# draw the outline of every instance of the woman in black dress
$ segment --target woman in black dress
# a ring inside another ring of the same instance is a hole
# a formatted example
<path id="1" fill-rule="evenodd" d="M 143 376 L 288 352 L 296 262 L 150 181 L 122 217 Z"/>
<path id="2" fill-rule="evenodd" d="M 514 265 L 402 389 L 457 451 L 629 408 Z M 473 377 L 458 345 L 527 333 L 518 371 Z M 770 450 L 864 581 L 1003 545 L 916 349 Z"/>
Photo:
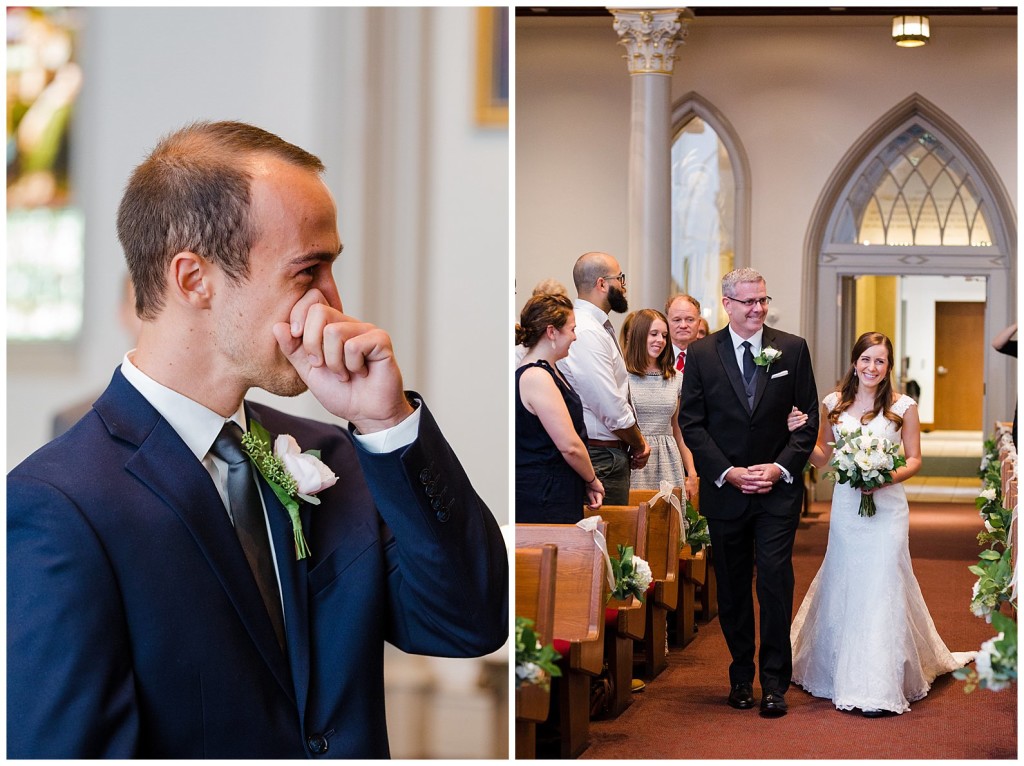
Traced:
<path id="1" fill-rule="evenodd" d="M 575 337 L 575 320 L 572 304 L 566 296 L 545 294 L 532 297 L 522 311 L 520 324 L 515 327 L 515 341 L 527 349 L 516 374 L 516 496 L 515 519 L 521 523 L 574 523 L 582 519 L 584 503 L 596 509 L 603 501 L 604 489 L 592 465 L 586 446 L 586 434 L 581 400 L 558 371 L 554 362 L 565 357 Z"/>

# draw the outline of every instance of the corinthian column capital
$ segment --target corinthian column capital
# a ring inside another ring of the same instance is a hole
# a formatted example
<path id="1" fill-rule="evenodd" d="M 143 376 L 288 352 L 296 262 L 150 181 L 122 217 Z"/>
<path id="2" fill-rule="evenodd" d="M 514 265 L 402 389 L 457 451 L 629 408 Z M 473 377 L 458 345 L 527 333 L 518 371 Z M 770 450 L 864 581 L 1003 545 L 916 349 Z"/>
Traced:
<path id="1" fill-rule="evenodd" d="M 608 8 L 614 17 L 613 27 L 620 37 L 619 43 L 627 48 L 626 60 L 630 74 L 661 74 L 672 75 L 676 48 L 685 40 L 689 15 L 685 8 L 663 9 L 620 9 Z"/>

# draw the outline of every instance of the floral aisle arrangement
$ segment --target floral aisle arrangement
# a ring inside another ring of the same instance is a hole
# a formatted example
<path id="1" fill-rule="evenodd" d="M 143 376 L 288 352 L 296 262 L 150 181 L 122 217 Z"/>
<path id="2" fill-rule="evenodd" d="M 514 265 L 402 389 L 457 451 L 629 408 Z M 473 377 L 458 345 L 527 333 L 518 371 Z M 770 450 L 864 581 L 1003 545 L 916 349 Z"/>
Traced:
<path id="1" fill-rule="evenodd" d="M 711 541 L 706 518 L 698 513 L 689 500 L 686 500 L 686 515 L 685 544 L 689 545 L 694 554 L 699 553 L 705 546 L 710 547 Z"/>
<path id="2" fill-rule="evenodd" d="M 1013 619 L 1000 613 L 994 613 L 992 617 L 993 626 L 1000 631 L 996 636 L 982 644 L 975 660 L 975 668 L 960 668 L 953 673 L 956 678 L 966 681 L 964 690 L 967 694 L 977 688 L 999 691 L 1006 689 L 1017 680 L 1017 625 Z"/>
<path id="3" fill-rule="evenodd" d="M 860 427 L 850 431 L 841 429 L 836 442 L 828 443 L 834 448 L 830 463 L 835 470 L 826 475 L 839 484 L 847 484 L 856 489 L 875 489 L 892 482 L 894 471 L 907 463 L 905 457 L 899 454 L 899 445 L 885 438 L 865 434 Z M 863 517 L 873 517 L 876 512 L 874 498 L 869 494 L 862 494 L 858 514 Z"/>
<path id="4" fill-rule="evenodd" d="M 562 657 L 550 644 L 542 646 L 533 628 L 533 621 L 517 615 L 516 620 L 515 650 L 516 654 L 516 689 L 525 684 L 534 684 L 542 686 L 547 691 L 550 687 L 550 678 L 562 676 L 556 662 Z"/>
<path id="5" fill-rule="evenodd" d="M 689 545 L 694 553 L 698 552 L 705 546 L 711 546 L 706 518 L 699 514 L 688 499 L 685 502 L 685 512 L 680 502 L 680 495 L 676 495 L 676 488 L 669 481 L 661 480 L 659 492 L 651 498 L 650 503 L 652 507 L 661 499 L 665 499 L 675 510 L 679 516 L 680 526 L 679 548 Z"/>
<path id="6" fill-rule="evenodd" d="M 653 580 L 652 573 L 648 562 L 634 555 L 634 550 L 632 546 L 624 546 L 620 544 L 617 548 L 619 556 L 610 559 L 614 577 L 615 586 L 610 595 L 613 598 L 623 600 L 635 595 L 643 603 L 646 592 Z"/>
<path id="7" fill-rule="evenodd" d="M 977 535 L 979 544 L 986 547 L 979 553 L 979 562 L 968 569 L 979 578 L 973 587 L 970 608 L 974 615 L 985 618 L 999 633 L 981 645 L 973 668 L 958 669 L 953 676 L 966 681 L 965 692 L 972 692 L 976 687 L 998 692 L 1017 680 L 1017 633 L 1015 620 L 999 611 L 1006 602 L 1016 611 L 1015 574 L 1013 570 L 1013 537 L 1011 531 L 1014 513 L 1003 504 L 999 437 L 985 442 L 979 474 L 983 487 L 975 502 L 986 529 Z M 1011 455 L 1007 458 L 1016 462 L 1016 451 L 1010 447 Z"/>

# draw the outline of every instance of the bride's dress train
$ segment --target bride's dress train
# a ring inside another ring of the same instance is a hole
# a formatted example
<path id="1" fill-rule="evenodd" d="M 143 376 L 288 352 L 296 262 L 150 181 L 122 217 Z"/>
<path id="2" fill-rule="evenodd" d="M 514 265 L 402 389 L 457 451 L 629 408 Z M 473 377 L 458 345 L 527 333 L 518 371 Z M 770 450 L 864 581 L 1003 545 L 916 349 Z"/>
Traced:
<path id="1" fill-rule="evenodd" d="M 873 517 L 858 516 L 861 493 L 845 484 L 836 484 L 833 498 L 827 551 L 824 560 L 794 620 L 791 631 L 793 651 L 793 682 L 817 697 L 830 698 L 838 709 L 880 710 L 901 713 L 910 710 L 910 703 L 926 696 L 935 678 L 962 666 L 971 660 L 975 653 L 951 653 L 937 633 L 912 568 L 908 545 L 909 509 L 903 484 L 889 485 L 874 492 L 877 511 Z M 898 443 L 901 436 L 893 423 L 880 414 L 863 429 Z M 902 395 L 891 409 L 902 416 L 915 401 Z M 860 424 L 846 411 L 840 417 L 840 423 L 850 430 Z M 839 400 L 835 392 L 823 400 L 830 411 Z"/>

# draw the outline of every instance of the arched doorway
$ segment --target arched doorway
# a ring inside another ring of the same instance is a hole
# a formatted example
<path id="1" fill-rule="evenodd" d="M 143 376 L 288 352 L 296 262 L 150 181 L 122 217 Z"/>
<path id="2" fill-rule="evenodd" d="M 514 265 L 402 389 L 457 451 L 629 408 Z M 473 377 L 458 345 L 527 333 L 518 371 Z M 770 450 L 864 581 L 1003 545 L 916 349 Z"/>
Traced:
<path id="1" fill-rule="evenodd" d="M 805 320 L 819 388 L 826 391 L 846 367 L 846 354 L 856 336 L 858 304 L 865 290 L 896 295 L 894 305 L 874 319 L 877 328 L 894 333 L 898 356 L 906 358 L 911 347 L 918 360 L 914 378 L 933 396 L 944 382 L 936 356 L 954 344 L 971 344 L 984 349 L 992 336 L 1013 319 L 1016 266 L 1016 218 L 1004 186 L 982 150 L 951 118 L 915 93 L 875 123 L 849 151 L 830 178 L 814 212 L 805 246 Z M 942 296 L 908 297 L 906 290 L 918 289 L 913 280 L 927 277 L 962 289 L 946 302 L 976 304 L 982 329 L 936 335 Z M 1015 389 L 1014 375 L 996 374 L 996 354 L 983 353 L 981 367 L 983 398 L 978 429 L 988 430 L 995 419 L 1010 417 Z M 923 423 L 934 416 L 934 397 L 921 413 Z"/>

